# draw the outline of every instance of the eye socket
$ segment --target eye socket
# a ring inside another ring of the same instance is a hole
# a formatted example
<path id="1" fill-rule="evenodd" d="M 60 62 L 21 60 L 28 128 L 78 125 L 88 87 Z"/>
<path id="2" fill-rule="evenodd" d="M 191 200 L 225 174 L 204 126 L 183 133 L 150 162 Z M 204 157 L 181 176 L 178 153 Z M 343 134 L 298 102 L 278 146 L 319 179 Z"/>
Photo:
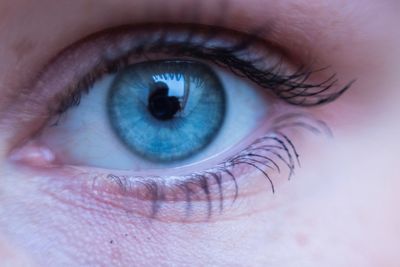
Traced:
<path id="1" fill-rule="evenodd" d="M 316 106 L 334 101 L 350 88 L 352 82 L 340 88 L 335 75 L 321 75 L 322 70 L 314 72 L 304 67 L 295 68 L 288 60 L 258 37 L 234 32 L 224 29 L 201 26 L 189 28 L 185 25 L 152 25 L 145 27 L 100 34 L 81 42 L 62 53 L 44 70 L 29 96 L 30 101 L 23 106 L 25 114 L 31 113 L 36 117 L 28 123 L 37 125 L 37 134 L 10 156 L 14 160 L 57 172 L 56 176 L 70 175 L 57 185 L 68 191 L 89 192 L 96 200 L 132 211 L 155 214 L 160 212 L 160 203 L 175 206 L 184 203 L 179 209 L 186 218 L 191 212 L 193 201 L 204 206 L 208 217 L 215 211 L 224 209 L 226 199 L 235 200 L 239 195 L 239 186 L 244 183 L 249 192 L 249 182 L 238 178 L 258 172 L 275 193 L 273 174 L 291 177 L 298 162 L 299 155 L 292 140 L 287 134 L 295 135 L 293 129 L 304 129 L 318 134 L 327 128 L 324 123 L 298 111 L 297 107 Z M 173 92 L 169 88 L 178 88 L 183 85 L 198 89 Z M 142 135 L 137 132 L 128 132 L 134 128 L 143 128 Z M 157 125 L 169 126 L 178 121 L 174 127 L 162 127 L 157 131 Z M 69 182 L 68 177 L 77 177 L 78 182 Z M 180 129 L 183 137 L 172 137 Z M 181 85 L 177 79 L 186 75 L 191 77 L 182 79 Z M 212 123 L 203 122 L 208 119 L 214 119 Z M 262 187 L 253 184 L 253 189 Z"/>

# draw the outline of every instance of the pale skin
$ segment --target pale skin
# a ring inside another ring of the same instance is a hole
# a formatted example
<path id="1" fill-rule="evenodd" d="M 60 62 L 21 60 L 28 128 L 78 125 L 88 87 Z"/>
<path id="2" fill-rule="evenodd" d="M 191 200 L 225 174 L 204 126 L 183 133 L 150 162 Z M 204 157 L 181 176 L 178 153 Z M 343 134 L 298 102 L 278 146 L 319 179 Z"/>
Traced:
<path id="1" fill-rule="evenodd" d="M 271 266 L 275 267 L 302 266 L 400 266 L 400 215 L 398 211 L 400 181 L 397 173 L 400 126 L 400 89 L 400 35 L 398 30 L 400 6 L 398 1 L 313 1 L 230 0 L 228 12 L 221 21 L 221 1 L 203 1 L 201 5 L 185 0 L 162 1 L 152 0 L 85 1 L 71 0 L 10 1 L 2 0 L 0 6 L 0 266 Z M 292 180 L 276 183 L 277 193 L 271 194 L 266 184 L 262 190 L 249 189 L 232 208 L 208 219 L 191 222 L 174 220 L 173 208 L 166 221 L 148 218 L 142 214 L 129 214 L 118 208 L 113 209 L 93 199 L 84 197 L 78 192 L 70 194 L 67 200 L 57 196 L 63 194 L 52 181 L 60 178 L 41 172 L 37 173 L 10 159 L 11 152 L 18 144 L 21 129 L 11 126 L 19 123 L 6 120 L 9 106 L 15 105 L 13 95 L 28 87 L 47 62 L 63 49 L 90 34 L 116 26 L 149 22 L 174 22 L 209 23 L 214 22 L 241 31 L 249 31 L 256 25 L 269 23 L 274 25 L 275 32 L 270 41 L 285 48 L 300 58 L 312 58 L 321 66 L 331 66 L 343 82 L 357 80 L 351 89 L 337 101 L 329 105 L 315 108 L 311 112 L 328 123 L 336 136 L 332 139 L 320 138 L 316 141 L 309 137 L 299 141 L 302 165 Z M 202 9 L 201 16 L 195 16 L 194 8 Z"/>

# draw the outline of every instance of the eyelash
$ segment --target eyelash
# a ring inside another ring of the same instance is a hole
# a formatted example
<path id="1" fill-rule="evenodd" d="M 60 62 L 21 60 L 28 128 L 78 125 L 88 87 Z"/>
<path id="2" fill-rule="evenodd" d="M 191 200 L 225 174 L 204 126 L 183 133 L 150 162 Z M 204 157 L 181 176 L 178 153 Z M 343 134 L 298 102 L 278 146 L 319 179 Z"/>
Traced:
<path id="1" fill-rule="evenodd" d="M 256 169 L 264 177 L 269 184 L 273 195 L 275 191 L 274 181 L 268 169 L 279 174 L 283 172 L 283 168 L 287 169 L 287 180 L 291 179 L 300 163 L 300 156 L 291 138 L 283 132 L 292 128 L 296 130 L 302 129 L 315 134 L 323 134 L 327 136 L 332 136 L 331 130 L 326 123 L 306 113 L 288 113 L 274 119 L 272 126 L 266 134 L 256 140 L 236 155 L 227 159 L 217 166 L 207 170 L 187 175 L 170 177 L 153 176 L 149 177 L 122 175 L 111 174 L 92 176 L 94 182 L 89 191 L 96 192 L 93 196 L 100 201 L 104 201 L 104 197 L 97 195 L 106 187 L 109 191 L 110 183 L 117 188 L 117 195 L 121 195 L 129 199 L 143 200 L 150 203 L 148 214 L 153 218 L 159 218 L 158 214 L 165 203 L 184 202 L 184 208 L 183 219 L 188 219 L 192 213 L 192 204 L 196 201 L 206 204 L 205 219 L 209 219 L 216 213 L 222 213 L 227 203 L 226 195 L 229 195 L 229 190 L 233 190 L 233 195 L 227 199 L 232 199 L 231 205 L 235 203 L 239 195 L 240 188 L 237 180 L 238 168 L 242 165 L 241 173 Z M 141 205 L 141 213 L 145 209 L 145 205 Z M 129 210 L 128 206 L 123 204 L 123 208 Z M 233 184 L 233 189 L 228 187 Z"/>
<path id="2" fill-rule="evenodd" d="M 327 68 L 312 70 L 302 65 L 294 73 L 287 75 L 281 73 L 282 60 L 271 68 L 265 70 L 255 67 L 258 63 L 269 58 L 245 59 L 240 58 L 238 54 L 250 51 L 253 44 L 261 42 L 265 46 L 268 45 L 255 34 L 249 35 L 235 32 L 236 38 L 243 41 L 229 47 L 213 47 L 205 48 L 205 45 L 220 33 L 232 32 L 223 28 L 192 25 L 163 25 L 163 31 L 158 41 L 141 40 L 138 44 L 116 60 L 109 60 L 105 59 L 92 71 L 81 79 L 73 86 L 67 90 L 68 94 L 60 94 L 57 98 L 56 105 L 49 108 L 50 115 L 61 115 L 71 107 L 79 105 L 82 95 L 88 93 L 96 81 L 106 74 L 116 73 L 129 65 L 131 58 L 148 53 L 160 53 L 180 57 L 199 58 L 229 70 L 237 76 L 248 79 L 266 90 L 271 92 L 280 99 L 292 105 L 306 107 L 316 106 L 332 102 L 338 98 L 350 88 L 354 81 L 350 82 L 343 87 L 330 92 L 339 83 L 335 73 L 320 83 L 307 83 L 312 75 L 327 70 Z M 187 39 L 183 42 L 169 42 L 164 39 L 170 29 L 177 27 L 188 27 L 193 31 L 186 31 Z M 191 38 L 196 35 L 196 31 L 201 31 L 209 33 L 201 45 L 192 42 Z M 161 26 L 149 24 L 142 27 L 152 28 Z"/>
<path id="3" fill-rule="evenodd" d="M 197 35 L 195 31 L 186 31 L 186 40 L 182 42 L 172 42 L 165 39 L 169 31 L 178 25 L 164 25 L 163 33 L 156 42 L 150 38 L 142 40 L 115 60 L 103 59 L 97 67 L 86 75 L 63 93 L 56 95 L 55 100 L 49 107 L 49 118 L 56 118 L 56 122 L 50 125 L 55 126 L 60 118 L 69 108 L 79 105 L 83 94 L 88 94 L 94 83 L 104 75 L 118 72 L 131 64 L 130 60 L 136 56 L 157 53 L 179 57 L 199 58 L 229 70 L 240 77 L 246 78 L 270 92 L 280 99 L 292 105 L 304 107 L 316 106 L 334 101 L 350 88 L 353 82 L 349 83 L 342 88 L 331 91 L 337 87 L 336 75 L 332 75 L 322 82 L 312 83 L 307 82 L 313 74 L 324 70 L 311 71 L 304 67 L 300 67 L 292 74 L 286 75 L 282 73 L 281 68 L 282 62 L 278 62 L 274 67 L 263 70 L 257 67 L 258 62 L 269 59 L 262 58 L 252 59 L 239 58 L 241 54 L 250 53 L 253 45 L 262 41 L 255 35 L 248 35 L 235 33 L 236 39 L 242 39 L 239 43 L 226 47 L 217 46 L 205 47 L 216 36 L 227 31 L 216 27 L 188 27 L 209 33 L 200 45 L 191 40 Z M 246 166 L 259 171 L 266 179 L 274 193 L 275 187 L 268 169 L 280 172 L 282 163 L 289 171 L 288 178 L 290 179 L 299 163 L 299 155 L 292 141 L 283 131 L 292 127 L 305 129 L 315 133 L 330 132 L 326 124 L 302 113 L 288 113 L 276 119 L 266 135 L 258 139 L 252 144 L 237 155 L 227 159 L 216 167 L 205 171 L 184 176 L 176 176 L 173 182 L 167 182 L 161 177 L 142 177 L 108 174 L 105 179 L 114 183 L 122 193 L 130 197 L 140 198 L 151 201 L 151 214 L 155 218 L 164 202 L 182 200 L 186 203 L 185 216 L 189 216 L 191 212 L 192 202 L 197 199 L 202 199 L 207 205 L 206 217 L 210 218 L 215 210 L 211 191 L 215 190 L 218 197 L 218 211 L 222 213 L 225 203 L 224 180 L 229 179 L 234 185 L 233 203 L 238 198 L 239 188 L 237 181 L 237 166 Z M 93 180 L 99 181 L 100 175 Z M 94 182 L 94 192 L 97 187 Z M 199 191 L 204 193 L 199 197 Z M 159 26 L 149 25 L 150 28 Z"/>

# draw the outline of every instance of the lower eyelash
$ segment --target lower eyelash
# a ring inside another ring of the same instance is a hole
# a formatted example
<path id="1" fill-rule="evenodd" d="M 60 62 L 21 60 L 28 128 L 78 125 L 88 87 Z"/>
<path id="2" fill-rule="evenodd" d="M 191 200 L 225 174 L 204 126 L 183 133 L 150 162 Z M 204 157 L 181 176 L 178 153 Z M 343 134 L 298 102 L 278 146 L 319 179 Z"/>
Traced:
<path id="1" fill-rule="evenodd" d="M 287 171 L 287 179 L 289 180 L 293 177 L 296 168 L 300 166 L 299 154 L 293 142 L 284 132 L 290 128 L 303 129 L 316 134 L 332 135 L 329 127 L 322 121 L 316 119 L 310 115 L 302 113 L 289 113 L 275 119 L 273 125 L 267 134 L 255 141 L 239 153 L 211 169 L 204 171 L 182 176 L 171 177 L 167 180 L 159 176 L 147 177 L 130 176 L 109 174 L 106 179 L 118 187 L 120 192 L 127 196 L 151 202 L 150 211 L 152 218 L 156 218 L 165 203 L 174 203 L 183 202 L 185 205 L 183 217 L 188 218 L 193 212 L 192 208 L 195 201 L 205 203 L 205 216 L 208 220 L 215 213 L 222 213 L 228 199 L 225 193 L 228 187 L 233 193 L 230 198 L 233 205 L 240 193 L 237 179 L 239 175 L 252 169 L 257 171 L 264 177 L 271 188 L 272 193 L 276 192 L 272 174 L 275 173 L 282 174 L 284 167 Z"/>

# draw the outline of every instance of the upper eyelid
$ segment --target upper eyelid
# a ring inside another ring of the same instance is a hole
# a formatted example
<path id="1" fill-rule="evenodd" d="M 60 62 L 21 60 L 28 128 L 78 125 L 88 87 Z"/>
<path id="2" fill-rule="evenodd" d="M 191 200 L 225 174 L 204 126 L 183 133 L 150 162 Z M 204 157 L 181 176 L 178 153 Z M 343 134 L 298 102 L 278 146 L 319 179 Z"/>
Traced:
<path id="1" fill-rule="evenodd" d="M 111 51 L 115 51 L 119 49 L 114 49 L 113 44 L 120 43 L 124 39 L 129 39 L 133 31 L 137 31 L 141 27 L 162 27 L 169 28 L 168 26 L 156 24 L 147 24 L 143 25 L 129 25 L 106 30 L 87 37 L 77 42 L 63 50 L 50 61 L 37 76 L 34 86 L 21 93 L 21 95 L 31 96 L 33 98 L 37 98 L 43 96 L 55 95 L 55 91 L 63 91 L 77 87 L 77 83 L 88 75 L 87 69 L 93 68 L 105 62 L 122 56 L 123 55 L 114 54 L 105 59 L 105 55 L 101 55 L 107 47 Z M 229 30 L 232 34 L 236 31 L 220 28 L 219 29 L 225 31 L 225 35 Z M 188 25 L 182 24 L 172 24 L 173 26 L 185 27 Z M 78 59 L 84 55 L 87 62 Z M 257 42 L 263 39 L 257 38 Z M 129 52 L 129 45 L 128 48 L 125 53 Z M 64 67 L 70 65 L 70 69 Z M 243 33 L 235 32 L 241 34 L 247 36 Z M 62 74 L 60 78 L 60 73 Z"/>
<path id="2" fill-rule="evenodd" d="M 264 60 L 271 60 L 270 55 L 276 55 L 279 51 L 273 51 L 273 48 L 256 34 L 252 35 L 237 32 L 227 29 L 216 27 L 209 27 L 197 25 L 193 26 L 187 25 L 170 25 L 164 26 L 149 24 L 141 27 L 152 27 L 156 31 L 156 35 L 145 35 L 146 38 L 153 39 L 142 41 L 148 46 L 131 48 L 130 32 L 132 28 L 128 27 L 121 29 L 116 33 L 100 34 L 100 37 L 93 40 L 84 40 L 76 45 L 78 52 L 72 47 L 71 52 L 67 52 L 61 55 L 64 59 L 75 59 L 79 54 L 79 50 L 89 51 L 91 45 L 100 45 L 102 50 L 106 50 L 103 55 L 98 56 L 94 55 L 98 62 L 93 63 L 101 70 L 79 78 L 74 79 L 79 81 L 70 87 L 71 92 L 79 89 L 83 86 L 90 87 L 98 77 L 99 73 L 107 71 L 113 72 L 118 70 L 118 65 L 125 60 L 129 60 L 129 56 L 136 55 L 153 47 L 152 53 L 158 50 L 163 50 L 163 46 L 169 46 L 171 41 L 166 39 L 170 38 L 167 34 L 176 34 L 174 27 L 180 27 L 177 34 L 184 34 L 182 39 L 172 44 L 175 45 L 180 42 L 182 43 L 181 51 L 186 49 L 185 54 L 191 57 L 190 53 L 199 53 L 200 56 L 210 57 L 209 59 L 224 65 L 224 61 L 219 61 L 211 54 L 204 53 L 202 49 L 209 49 L 207 52 L 212 53 L 211 49 L 216 49 L 216 53 L 225 53 L 228 51 L 232 55 L 238 51 L 240 52 L 245 51 L 249 47 L 256 46 L 270 54 Z M 314 96 L 321 92 L 326 91 L 338 82 L 334 75 L 329 77 L 321 83 L 305 83 L 308 77 L 313 73 L 305 68 L 291 75 L 279 77 L 278 68 L 280 72 L 281 62 L 287 63 L 288 60 L 276 61 L 270 67 L 265 70 L 259 70 L 253 67 L 253 61 L 241 60 L 238 65 L 248 64 L 247 71 L 259 71 L 255 76 L 251 76 L 252 73 L 240 73 L 244 76 L 261 85 L 270 89 L 285 83 L 289 86 L 288 90 L 278 95 L 289 102 L 302 105 L 314 105 L 325 102 L 330 102 L 342 94 L 348 88 L 345 87 L 336 94 L 330 94 L 325 96 L 326 100 L 314 99 L 307 104 L 303 101 L 296 103 L 296 94 L 295 89 L 300 87 L 304 89 L 300 94 L 304 98 L 310 96 Z M 242 40 L 238 41 L 231 47 L 227 46 L 226 50 L 221 50 L 224 46 L 212 44 L 210 46 L 209 41 L 222 41 L 225 37 L 232 40 L 235 33 Z M 226 64 L 225 66 L 238 74 L 242 71 Z M 260 75 L 268 72 L 269 78 L 259 79 Z M 181 27 L 191 27 L 192 32 L 182 31 Z M 205 32 L 205 28 L 213 33 L 223 34 L 222 37 Z M 120 62 L 109 64 L 113 67 L 106 66 L 116 58 L 120 60 Z M 195 42 L 193 39 L 197 38 L 197 34 L 203 34 L 199 41 Z M 305 93 L 313 87 L 317 88 L 310 93 Z M 50 63 L 48 69 L 55 66 Z M 113 68 L 115 69 L 103 70 L 102 69 Z M 81 44 L 84 48 L 78 48 Z M 96 51 L 95 46 L 92 51 Z M 278 54 L 281 58 L 283 54 Z M 272 82 L 268 79 L 274 79 Z M 188 46 L 192 46 L 189 50 Z M 226 54 L 225 57 L 230 56 Z"/>
<path id="3" fill-rule="evenodd" d="M 129 36 L 129 32 L 141 25 L 123 27 L 121 35 L 116 34 L 114 30 L 111 32 L 102 32 L 91 37 L 86 38 L 74 44 L 53 58 L 40 74 L 31 88 L 27 88 L 27 91 L 21 92 L 19 101 L 20 105 L 14 105 L 13 110 L 9 113 L 13 115 L 24 116 L 30 123 L 34 124 L 34 128 L 31 133 L 39 132 L 41 128 L 52 115 L 49 109 L 57 109 L 57 107 L 52 107 L 44 106 L 43 103 L 47 103 L 51 100 L 59 97 L 61 92 L 74 97 L 70 92 L 65 92 L 68 87 L 75 89 L 76 84 L 71 86 L 71 82 L 75 81 L 79 81 L 83 78 L 81 73 L 87 74 L 88 70 L 94 67 L 100 63 L 102 59 L 99 55 L 105 47 L 109 47 L 112 40 L 117 41 L 122 35 Z M 327 101 L 332 101 L 348 89 L 351 84 L 347 84 L 338 94 L 326 97 Z M 256 37 L 255 39 L 249 39 L 255 43 L 260 44 L 264 39 Z M 228 30 L 226 32 L 241 34 L 246 37 L 246 34 Z M 265 49 L 269 50 L 268 43 L 263 43 Z M 15 144 L 22 140 L 14 140 Z M 294 83 L 293 85 L 294 89 L 298 84 Z M 310 87 L 309 83 L 304 87 Z M 222 28 L 217 28 L 221 30 L 227 30 Z M 169 25 L 159 25 L 164 27 Z M 84 55 L 84 60 L 80 59 Z M 64 67 L 69 65 L 69 69 Z"/>
<path id="4" fill-rule="evenodd" d="M 110 72 L 115 72 L 129 64 L 130 58 L 143 54 L 161 53 L 180 56 L 199 57 L 220 65 L 243 77 L 248 79 L 272 92 L 289 103 L 304 106 L 312 106 L 331 102 L 340 96 L 350 87 L 350 83 L 332 93 L 328 91 L 339 83 L 334 73 L 321 82 L 308 82 L 310 77 L 321 70 L 314 71 L 301 67 L 296 71 L 287 72 L 288 66 L 293 66 L 288 59 L 282 59 L 284 55 L 256 34 L 252 35 L 237 32 L 219 27 L 213 27 L 201 25 L 171 24 L 165 25 L 147 24 L 143 26 L 145 30 L 137 30 L 132 32 L 131 28 L 120 29 L 117 33 L 103 35 L 95 40 L 104 50 L 99 58 L 99 62 L 96 70 L 79 79 L 70 89 L 73 100 L 79 102 L 80 91 L 86 91 L 103 75 Z M 239 54 L 243 52 L 250 54 L 258 49 L 262 55 L 254 59 L 246 55 L 243 60 Z M 256 67 L 261 61 L 264 65 L 268 62 L 269 66 L 262 69 Z M 61 107 L 55 112 L 62 113 L 65 108 Z M 154 31 L 146 36 L 142 31 Z M 132 42 L 133 38 L 130 33 L 139 39 Z M 231 45 L 221 45 L 222 42 L 234 44 Z M 113 40 L 110 45 L 107 39 Z M 286 88 L 278 89 L 281 85 Z M 280 59 L 276 60 L 277 55 Z"/>
<path id="5" fill-rule="evenodd" d="M 145 25 L 127 25 L 120 27 L 114 28 L 102 31 L 84 38 L 65 48 L 48 61 L 44 66 L 41 71 L 37 73 L 30 82 L 31 86 L 22 87 L 16 98 L 12 100 L 15 102 L 3 113 L 7 116 L 3 119 L 11 123 L 9 126 L 16 127 L 21 127 L 21 129 L 30 129 L 29 135 L 39 134 L 42 128 L 50 117 L 49 107 L 42 105 L 53 99 L 62 92 L 75 85 L 70 86 L 72 81 L 79 81 L 82 77 L 81 73 L 87 74 L 87 70 L 96 66 L 102 59 L 98 56 L 102 53 L 102 48 L 110 46 L 110 41 L 118 41 L 122 34 L 126 36 L 133 30 Z M 27 139 L 27 134 L 22 134 L 10 139 L 8 151 L 10 152 L 20 143 Z M 79 60 L 84 54 L 87 61 Z M 147 24 L 146 25 L 163 26 L 159 24 Z M 185 24 L 173 24 L 176 25 L 185 26 Z M 89 60 L 94 58 L 94 62 Z"/>

